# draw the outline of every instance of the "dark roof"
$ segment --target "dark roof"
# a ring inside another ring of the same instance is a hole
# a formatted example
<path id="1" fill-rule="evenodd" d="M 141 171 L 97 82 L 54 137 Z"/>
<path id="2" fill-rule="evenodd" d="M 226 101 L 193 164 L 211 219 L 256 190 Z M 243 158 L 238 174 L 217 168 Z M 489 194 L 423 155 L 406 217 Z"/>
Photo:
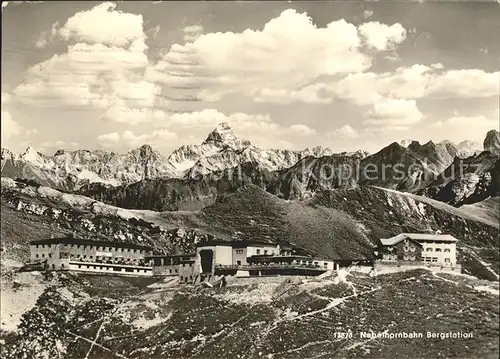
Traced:
<path id="1" fill-rule="evenodd" d="M 152 250 L 152 248 L 147 246 L 140 245 L 132 243 L 121 242 L 103 241 L 97 240 L 76 238 L 70 237 L 66 237 L 62 238 L 56 238 L 40 240 L 31 241 L 29 245 L 46 244 L 65 244 L 84 245 L 107 246 L 119 248 L 126 248 L 146 250 Z"/>
<path id="2" fill-rule="evenodd" d="M 430 240 L 432 241 L 453 242 L 457 242 L 456 238 L 448 234 L 434 233 L 435 234 L 421 233 L 402 233 L 395 236 L 388 238 L 380 238 L 380 243 L 384 245 L 393 245 L 405 239 L 410 239 L 416 241 L 426 241 Z"/>
<path id="3" fill-rule="evenodd" d="M 406 239 L 410 241 L 418 246 L 423 247 L 423 243 L 422 245 L 417 239 L 411 237 L 407 237 L 402 235 L 399 235 L 388 239 L 382 238 L 378 240 L 379 246 L 380 247 L 386 247 L 395 245 L 401 242 Z"/>

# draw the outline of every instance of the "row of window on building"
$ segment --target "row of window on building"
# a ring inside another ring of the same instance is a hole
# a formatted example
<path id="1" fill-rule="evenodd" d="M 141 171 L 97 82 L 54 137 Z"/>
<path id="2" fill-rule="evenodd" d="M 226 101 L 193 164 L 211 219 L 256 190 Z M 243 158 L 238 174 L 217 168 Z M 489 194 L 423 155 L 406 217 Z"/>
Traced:
<path id="1" fill-rule="evenodd" d="M 118 262 L 125 262 L 123 261 L 130 262 L 137 262 L 141 259 L 135 258 L 116 258 L 111 259 L 111 257 L 101 256 L 96 256 L 95 259 L 97 261 L 104 261 L 111 262 L 109 261 Z M 62 254 L 61 258 L 65 258 L 82 260 L 85 261 L 88 259 L 92 261 L 93 259 L 94 261 L 94 256 L 90 255 L 91 256 L 83 255 L 75 255 L 63 256 Z M 35 254 L 36 259 L 37 258 L 46 258 L 45 254 L 43 253 L 41 254 Z M 50 252 L 47 256 L 47 258 L 52 258 L 52 254 Z"/>
<path id="2" fill-rule="evenodd" d="M 449 248 L 445 248 L 444 250 L 441 248 L 436 248 L 434 249 L 430 247 L 427 247 L 426 250 L 426 252 L 431 252 L 433 251 L 438 252 L 442 252 L 442 251 L 446 252 L 450 252 L 450 250 Z M 409 251 L 413 252 L 416 250 L 415 246 L 404 246 L 404 251 Z"/>
<path id="3" fill-rule="evenodd" d="M 430 262 L 434 263 L 438 262 L 438 258 L 436 257 L 423 257 L 422 260 L 424 262 Z M 451 259 L 449 258 L 444 258 L 444 262 L 446 263 L 450 263 L 451 261 Z"/>
<path id="4" fill-rule="evenodd" d="M 414 256 L 405 256 L 407 255 L 403 256 L 403 260 L 410 261 L 415 261 L 416 259 L 416 257 Z"/>
<path id="5" fill-rule="evenodd" d="M 92 265 L 85 265 L 79 264 L 77 265 L 78 269 L 83 269 L 104 270 L 117 272 L 121 272 L 138 273 L 142 272 L 146 273 L 150 270 L 144 269 L 129 268 L 113 267 L 104 266 Z"/>
<path id="6" fill-rule="evenodd" d="M 237 254 L 243 254 L 244 252 L 244 250 L 242 249 L 236 249 L 235 252 Z M 268 249 L 264 249 L 263 252 L 264 256 L 265 255 L 269 254 L 269 250 Z M 262 254 L 261 251 L 261 249 L 256 249 L 256 254 L 258 255 Z"/>
<path id="7" fill-rule="evenodd" d="M 426 248 L 426 252 L 432 252 L 433 250 L 433 248 L 428 248 L 430 247 Z M 440 248 L 435 248 L 434 251 L 437 252 L 442 252 L 442 249 Z M 450 249 L 449 248 L 445 248 L 444 251 L 445 252 L 450 252 Z"/>
<path id="8" fill-rule="evenodd" d="M 421 261 L 422 260 L 424 262 L 429 262 L 434 263 L 438 262 L 438 257 L 422 257 Z M 417 257 L 413 256 L 404 255 L 403 258 L 403 260 L 411 261 L 415 261 Z M 384 256 L 384 258 L 388 260 L 397 260 L 397 255 L 392 255 L 389 254 Z M 448 258 L 443 259 L 446 263 L 450 263 L 452 259 Z"/>
<path id="9" fill-rule="evenodd" d="M 113 251 L 117 252 L 138 253 L 143 253 L 147 251 L 143 250 L 130 248 L 112 247 L 105 247 L 88 245 L 76 244 L 64 244 L 63 247 L 67 249 L 69 248 L 82 249 L 94 249 L 98 251 L 105 251 L 109 252 Z M 55 244 L 38 244 L 37 243 L 36 248 L 51 248 L 51 246 L 55 246 Z"/>

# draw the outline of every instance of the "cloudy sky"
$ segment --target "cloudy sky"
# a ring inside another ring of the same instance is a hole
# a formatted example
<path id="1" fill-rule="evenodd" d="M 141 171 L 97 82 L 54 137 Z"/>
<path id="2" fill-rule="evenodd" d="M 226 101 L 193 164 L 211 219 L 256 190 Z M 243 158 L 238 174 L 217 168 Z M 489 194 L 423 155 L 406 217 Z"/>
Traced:
<path id="1" fill-rule="evenodd" d="M 456 142 L 467 139 L 482 142 L 487 129 L 498 128 L 500 69 L 500 6 L 496 1 L 476 2 L 268 2 L 74 2 L 2 3 L 2 109 L 1 124 L 2 146 L 20 153 L 29 145 L 49 155 L 58 149 L 104 149 L 123 152 L 147 142 L 166 155 L 182 144 L 199 144 L 217 124 L 228 121 L 238 135 L 261 147 L 301 149 L 308 146 L 325 145 L 336 151 L 365 149 L 373 152 L 392 142 L 410 138 L 421 141 L 449 139 Z"/>

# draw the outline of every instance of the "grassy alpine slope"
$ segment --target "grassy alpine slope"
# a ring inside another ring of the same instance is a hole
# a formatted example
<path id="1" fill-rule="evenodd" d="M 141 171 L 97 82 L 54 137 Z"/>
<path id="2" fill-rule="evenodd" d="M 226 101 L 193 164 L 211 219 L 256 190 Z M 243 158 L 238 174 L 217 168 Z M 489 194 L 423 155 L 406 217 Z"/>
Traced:
<path id="1" fill-rule="evenodd" d="M 321 279 L 285 278 L 234 279 L 223 288 L 175 287 L 134 281 L 130 279 L 95 276 L 56 275 L 45 279 L 46 287 L 33 308 L 27 311 L 21 319 L 17 332 L 2 333 L 1 357 L 18 358 L 145 358 L 183 359 L 188 358 L 266 358 L 279 359 L 302 358 L 371 358 L 375 359 L 444 357 L 453 358 L 498 358 L 498 285 L 464 276 L 439 275 L 422 269 L 370 277 L 366 274 L 341 272 L 337 275 Z M 360 331 L 380 333 L 422 332 L 424 339 L 369 339 L 360 337 Z M 473 339 L 425 339 L 427 331 L 436 333 L 451 332 L 472 333 Z M 353 335 L 344 338 L 335 335 L 348 331 Z"/>

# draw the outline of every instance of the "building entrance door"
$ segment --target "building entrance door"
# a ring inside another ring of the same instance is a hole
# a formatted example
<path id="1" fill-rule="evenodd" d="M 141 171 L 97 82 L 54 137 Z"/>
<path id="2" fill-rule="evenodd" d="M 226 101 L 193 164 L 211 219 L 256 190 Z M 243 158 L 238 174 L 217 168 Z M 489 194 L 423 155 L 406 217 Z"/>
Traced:
<path id="1" fill-rule="evenodd" d="M 210 249 L 205 249 L 200 251 L 201 265 L 202 273 L 210 273 L 212 272 L 213 264 L 213 251 Z"/>

